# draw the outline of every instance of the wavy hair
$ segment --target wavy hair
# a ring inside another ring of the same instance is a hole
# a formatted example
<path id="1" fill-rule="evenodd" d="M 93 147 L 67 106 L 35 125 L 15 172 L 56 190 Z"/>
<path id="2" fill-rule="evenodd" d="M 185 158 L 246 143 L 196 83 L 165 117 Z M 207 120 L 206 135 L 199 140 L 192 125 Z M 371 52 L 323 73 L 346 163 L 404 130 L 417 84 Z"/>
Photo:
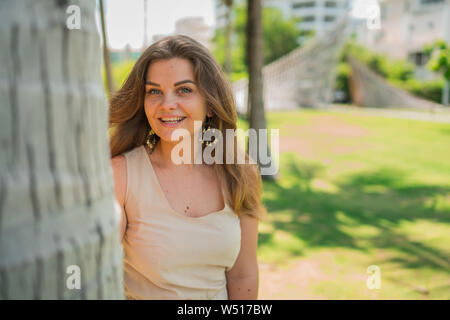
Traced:
<path id="1" fill-rule="evenodd" d="M 191 62 L 194 72 L 195 80 L 198 85 L 200 93 L 205 98 L 207 106 L 213 113 L 211 127 L 221 131 L 225 138 L 226 129 L 236 129 L 237 115 L 231 86 L 224 73 L 207 48 L 192 38 L 182 35 L 177 35 L 164 38 L 154 43 L 144 51 L 135 64 L 123 85 L 118 91 L 111 95 L 109 111 L 109 129 L 111 157 L 124 153 L 145 143 L 150 127 L 144 111 L 145 83 L 147 69 L 152 62 L 174 58 L 184 58 Z M 266 216 L 267 212 L 261 201 L 262 195 L 262 180 L 257 165 L 248 163 L 249 157 L 245 151 L 246 164 L 238 164 L 236 160 L 237 154 L 237 139 L 234 135 L 234 164 L 226 164 L 226 153 L 223 152 L 223 164 L 214 163 L 213 165 L 220 179 L 225 196 L 225 200 L 238 216 L 246 214 L 261 220 Z M 226 150 L 226 138 L 223 143 L 224 150 Z"/>

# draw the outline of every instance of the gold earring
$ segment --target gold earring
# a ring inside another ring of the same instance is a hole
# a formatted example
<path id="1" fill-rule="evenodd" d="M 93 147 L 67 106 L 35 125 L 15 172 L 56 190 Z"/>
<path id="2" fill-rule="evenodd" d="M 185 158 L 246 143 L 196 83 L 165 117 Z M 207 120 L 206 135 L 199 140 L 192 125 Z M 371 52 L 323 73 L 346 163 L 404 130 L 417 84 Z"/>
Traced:
<path id="1" fill-rule="evenodd" d="M 212 117 L 207 117 L 206 120 L 204 128 L 202 130 L 202 138 L 199 140 L 206 146 L 208 146 L 213 142 L 209 141 L 205 141 L 202 139 L 205 133 L 206 132 L 211 130 L 211 127 Z M 214 130 L 216 129 L 212 129 L 212 132 L 216 131 Z"/>
<path id="2" fill-rule="evenodd" d="M 150 149 L 150 150 L 154 150 L 153 149 L 156 143 L 156 135 L 152 128 L 150 130 L 147 137 L 146 143 Z"/>

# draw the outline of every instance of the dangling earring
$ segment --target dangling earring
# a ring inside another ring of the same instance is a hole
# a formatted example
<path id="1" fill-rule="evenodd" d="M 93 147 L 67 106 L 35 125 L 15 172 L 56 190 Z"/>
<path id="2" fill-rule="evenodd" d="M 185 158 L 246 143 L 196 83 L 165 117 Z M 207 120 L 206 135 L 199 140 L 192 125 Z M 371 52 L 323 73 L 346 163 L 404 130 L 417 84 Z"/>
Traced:
<path id="1" fill-rule="evenodd" d="M 149 147 L 152 152 L 154 148 L 156 143 L 156 136 L 157 136 L 153 130 L 154 129 L 150 129 L 150 130 L 147 137 L 146 142 L 147 146 Z"/>
<path id="2" fill-rule="evenodd" d="M 209 146 L 212 142 L 213 144 L 217 143 L 216 139 L 215 139 L 212 141 L 205 141 L 202 139 L 205 133 L 211 130 L 214 133 L 215 132 L 215 128 L 213 128 L 211 129 L 212 119 L 212 117 L 207 117 L 207 119 L 205 123 L 204 127 L 202 130 L 202 137 L 200 140 L 205 146 Z M 214 138 L 213 136 L 212 138 Z"/>

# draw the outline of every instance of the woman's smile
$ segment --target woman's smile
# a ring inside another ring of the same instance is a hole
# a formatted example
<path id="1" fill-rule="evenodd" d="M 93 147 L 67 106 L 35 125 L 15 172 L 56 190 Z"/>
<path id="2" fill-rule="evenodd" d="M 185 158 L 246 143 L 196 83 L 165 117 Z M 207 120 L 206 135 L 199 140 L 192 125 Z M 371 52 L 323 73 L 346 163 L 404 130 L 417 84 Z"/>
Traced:
<path id="1" fill-rule="evenodd" d="M 158 119 L 162 125 L 162 126 L 170 128 L 172 128 L 176 127 L 186 119 L 185 115 L 181 117 L 162 117 L 158 118 Z"/>

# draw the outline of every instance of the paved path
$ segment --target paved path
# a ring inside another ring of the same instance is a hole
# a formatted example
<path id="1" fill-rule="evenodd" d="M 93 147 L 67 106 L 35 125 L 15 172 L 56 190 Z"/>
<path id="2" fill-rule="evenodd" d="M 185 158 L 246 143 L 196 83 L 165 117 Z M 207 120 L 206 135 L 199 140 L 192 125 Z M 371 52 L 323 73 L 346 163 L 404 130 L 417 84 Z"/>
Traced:
<path id="1" fill-rule="evenodd" d="M 397 109 L 375 108 L 347 107 L 349 106 L 336 105 L 324 110 L 327 110 L 345 113 L 380 116 L 397 118 L 414 120 L 425 121 L 437 122 L 444 123 L 450 123 L 450 107 L 439 109 L 435 109 L 430 111 L 402 110 Z"/>

